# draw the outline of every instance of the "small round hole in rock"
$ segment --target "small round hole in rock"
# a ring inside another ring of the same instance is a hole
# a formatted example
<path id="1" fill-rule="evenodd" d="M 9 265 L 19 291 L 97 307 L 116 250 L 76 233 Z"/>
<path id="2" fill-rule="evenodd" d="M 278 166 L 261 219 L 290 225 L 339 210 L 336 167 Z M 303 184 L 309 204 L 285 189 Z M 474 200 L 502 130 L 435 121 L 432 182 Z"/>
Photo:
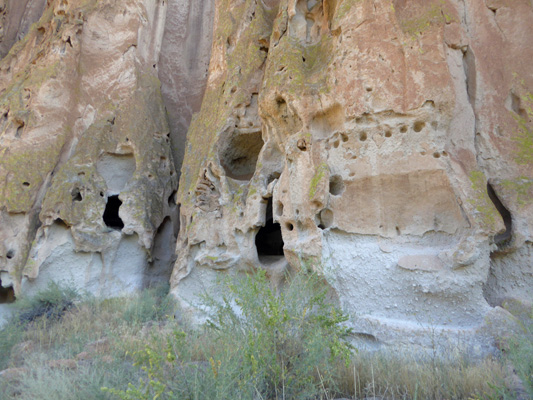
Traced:
<path id="1" fill-rule="evenodd" d="M 15 255 L 15 251 L 12 249 L 10 249 L 6 254 L 6 258 L 8 259 L 12 259 Z"/>
<path id="2" fill-rule="evenodd" d="M 367 136 L 366 132 L 361 132 L 359 136 L 360 141 L 365 141 L 367 140 Z"/>
<path id="3" fill-rule="evenodd" d="M 407 126 L 403 125 L 400 127 L 400 132 L 402 133 L 406 133 L 407 131 Z"/>
<path id="4" fill-rule="evenodd" d="M 439 154 L 441 153 L 435 152 L 433 154 L 434 159 L 435 158 L 440 158 L 441 155 Z"/>
<path id="5" fill-rule="evenodd" d="M 277 209 L 276 213 L 278 216 L 282 216 L 283 214 L 284 208 L 283 203 L 279 202 L 277 202 Z"/>
<path id="6" fill-rule="evenodd" d="M 386 131 L 385 133 L 385 137 L 390 138 L 392 135 L 391 131 Z"/>
<path id="7" fill-rule="evenodd" d="M 287 222 L 286 227 L 289 231 L 293 231 L 294 229 L 294 225 L 292 223 L 288 223 Z"/>
<path id="8" fill-rule="evenodd" d="M 320 224 L 317 226 L 321 229 L 325 229 L 330 228 L 333 224 L 334 217 L 333 212 L 329 209 L 324 209 L 320 212 L 319 216 L 319 220 Z"/>
<path id="9" fill-rule="evenodd" d="M 421 121 L 416 121 L 413 126 L 413 130 L 416 132 L 421 132 L 424 127 L 425 127 L 425 122 Z"/>
<path id="10" fill-rule="evenodd" d="M 30 185 L 30 183 L 28 182 L 24 182 L 21 184 L 25 187 L 29 187 Z"/>
<path id="11" fill-rule="evenodd" d="M 83 200 L 82 196 L 79 189 L 78 188 L 74 188 L 71 193 L 72 199 L 74 201 L 75 201 L 79 202 Z"/>
<path id="12" fill-rule="evenodd" d="M 342 179 L 339 175 L 335 175 L 330 178 L 329 188 L 329 192 L 333 195 L 337 196 L 342 194 L 343 193 L 345 189 L 345 185 Z"/>
<path id="13" fill-rule="evenodd" d="M 307 149 L 307 144 L 305 139 L 302 138 L 297 141 L 297 147 L 302 151 L 306 151 Z"/>

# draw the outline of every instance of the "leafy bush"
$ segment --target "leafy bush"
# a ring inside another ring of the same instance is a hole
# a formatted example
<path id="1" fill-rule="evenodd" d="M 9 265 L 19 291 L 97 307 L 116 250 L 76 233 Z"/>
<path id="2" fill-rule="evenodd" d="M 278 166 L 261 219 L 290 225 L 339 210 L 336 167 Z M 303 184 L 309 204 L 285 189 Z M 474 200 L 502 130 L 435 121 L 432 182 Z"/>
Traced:
<path id="1" fill-rule="evenodd" d="M 130 384 L 127 390 L 104 389 L 125 400 L 162 398 L 160 399 L 241 399 L 264 398 L 311 399 L 328 390 L 335 390 L 335 371 L 340 360 L 348 365 L 352 349 L 344 339 L 351 331 L 342 324 L 348 318 L 337 308 L 327 301 L 327 289 L 315 275 L 296 274 L 279 294 L 270 287 L 264 271 L 260 271 L 249 276 L 223 283 L 223 295 L 220 301 L 207 294 L 204 298 L 204 305 L 213 312 L 203 332 L 186 332 L 176 330 L 166 344 L 155 340 L 134 355 L 136 365 L 141 366 L 146 375 L 137 385 Z"/>

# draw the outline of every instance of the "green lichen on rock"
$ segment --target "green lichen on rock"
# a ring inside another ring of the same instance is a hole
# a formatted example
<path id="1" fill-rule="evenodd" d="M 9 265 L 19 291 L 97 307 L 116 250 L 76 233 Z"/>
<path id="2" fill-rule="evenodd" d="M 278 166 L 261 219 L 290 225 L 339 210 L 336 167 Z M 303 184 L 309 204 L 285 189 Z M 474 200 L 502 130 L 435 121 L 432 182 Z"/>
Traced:
<path id="1" fill-rule="evenodd" d="M 254 81 L 258 80 L 267 55 L 263 41 L 269 38 L 272 28 L 272 13 L 264 8 L 260 2 L 247 0 L 236 6 L 229 0 L 221 0 L 216 9 L 222 10 L 218 16 L 218 25 L 214 35 L 215 51 L 223 52 L 225 64 L 220 67 L 224 70 L 209 82 L 205 93 L 200 112 L 192 120 L 187 137 L 187 143 L 178 195 L 178 200 L 182 205 L 192 204 L 196 185 L 202 171 L 210 161 L 216 158 L 216 144 L 220 133 L 231 128 L 232 114 L 237 107 L 250 101 L 253 91 Z M 243 24 L 244 19 L 251 22 Z"/>
<path id="2" fill-rule="evenodd" d="M 474 207 L 476 211 L 475 218 L 480 225 L 492 231 L 497 231 L 499 227 L 499 220 L 500 216 L 498 212 L 487 193 L 487 180 L 483 172 L 479 171 L 472 171 L 469 176 L 474 197 L 469 200 L 469 201 Z"/>
<path id="3" fill-rule="evenodd" d="M 113 106 L 105 104 L 102 111 L 104 118 L 96 121 L 81 135 L 73 155 L 56 174 L 44 200 L 40 218 L 45 223 L 50 223 L 50 219 L 59 217 L 68 225 L 88 235 L 93 235 L 105 229 L 102 218 L 105 207 L 105 194 L 108 190 L 106 183 L 97 171 L 96 167 L 102 154 L 131 155 L 135 158 L 136 169 L 132 177 L 120 194 L 122 209 L 127 210 L 130 224 L 137 233 L 148 232 L 147 237 L 159 226 L 164 217 L 165 203 L 177 185 L 177 180 L 172 161 L 168 136 L 169 130 L 160 91 L 160 82 L 152 73 L 136 70 L 137 86 L 132 96 L 121 103 Z M 143 242 L 147 248 L 152 243 L 147 239 Z M 79 192 L 81 198 L 78 202 L 74 198 Z"/>
<path id="4" fill-rule="evenodd" d="M 525 176 L 521 176 L 517 178 L 512 180 L 508 179 L 500 181 L 504 189 L 513 194 L 516 195 L 516 201 L 519 206 L 524 206 L 533 203 L 533 178 L 529 178 Z"/>
<path id="5" fill-rule="evenodd" d="M 424 6 L 424 10 L 415 17 L 410 19 L 400 20 L 400 26 L 402 31 L 414 37 L 420 36 L 427 30 L 433 26 L 440 25 L 451 22 L 453 19 L 450 14 L 446 12 L 446 5 L 445 1 L 441 0 L 440 1 L 431 3 L 431 2 Z"/>
<path id="6" fill-rule="evenodd" d="M 533 93 L 526 93 L 521 99 L 524 105 L 524 109 L 527 115 L 527 118 L 521 115 L 514 113 L 512 115 L 518 126 L 512 139 L 516 146 L 515 157 L 515 162 L 520 165 L 533 165 L 533 128 L 530 121 L 533 120 Z"/>
<path id="7" fill-rule="evenodd" d="M 342 0 L 342 2 L 338 5 L 333 19 L 339 21 L 347 15 L 355 4 L 360 3 L 363 1 L 361 0 Z"/>
<path id="8" fill-rule="evenodd" d="M 53 170 L 59 153 L 64 142 L 61 137 L 56 140 L 56 141 L 37 148 L 26 149 L 22 147 L 0 148 L 0 179 L 5 182 L 0 192 L 0 207 L 5 206 L 9 212 L 17 213 L 22 212 L 28 212 L 31 208 L 34 202 L 36 194 L 49 173 Z"/>
<path id="9" fill-rule="evenodd" d="M 317 192 L 319 187 L 319 184 L 323 181 L 326 174 L 329 170 L 327 163 L 321 163 L 318 167 L 312 179 L 311 179 L 309 191 L 309 199 L 313 199 Z"/>
<path id="10" fill-rule="evenodd" d="M 14 45 L 6 57 L 0 61 L 1 66 L 11 65 L 20 56 L 29 57 L 28 62 L 18 69 L 0 93 L 0 111 L 9 115 L 9 123 L 3 128 L 13 132 L 20 128 L 27 132 L 44 124 L 36 115 L 30 103 L 31 95 L 38 92 L 46 83 L 59 87 L 64 86 L 55 78 L 67 74 L 67 66 L 58 59 L 53 49 L 60 39 L 63 31 L 68 28 L 65 15 L 54 16 L 53 10 L 56 2 L 51 2 L 38 22 L 34 23 L 25 37 Z M 46 140 L 37 145 L 25 142 L 24 138 L 13 137 L 6 132 L 0 132 L 0 136 L 7 134 L 5 145 L 0 147 L 0 179 L 5 183 L 0 190 L 0 207 L 5 206 L 9 212 L 28 212 L 33 205 L 38 192 L 46 178 L 54 169 L 62 148 L 71 132 L 66 125 L 55 126 Z M 82 2 L 83 7 L 96 2 L 93 0 Z"/>
<path id="11" fill-rule="evenodd" d="M 332 36 L 328 35 L 322 35 L 317 43 L 307 44 L 298 39 L 286 35 L 280 41 L 278 46 L 271 50 L 265 73 L 265 85 L 271 89 L 277 88 L 284 93 L 301 96 L 310 95 L 329 92 L 327 68 L 333 60 L 334 45 Z"/>

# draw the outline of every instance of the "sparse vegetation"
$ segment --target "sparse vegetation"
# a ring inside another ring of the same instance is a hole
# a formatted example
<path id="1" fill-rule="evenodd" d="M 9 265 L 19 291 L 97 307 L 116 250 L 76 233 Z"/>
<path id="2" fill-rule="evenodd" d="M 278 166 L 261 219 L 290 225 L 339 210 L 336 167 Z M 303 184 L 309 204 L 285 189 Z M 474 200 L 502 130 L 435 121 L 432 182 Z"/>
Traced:
<path id="1" fill-rule="evenodd" d="M 351 333 L 344 323 L 347 317 L 328 300 L 327 287 L 314 275 L 298 274 L 279 291 L 273 290 L 263 272 L 224 281 L 220 297 L 206 295 L 202 301 L 209 312 L 208 324 L 195 328 L 173 317 L 176 305 L 166 295 L 168 288 L 149 289 L 136 296 L 100 300 L 53 285 L 44 293 L 20 304 L 25 304 L 1 331 L 0 358 L 3 368 L 11 368 L 11 377 L 0 376 L 0 397 L 11 399 L 235 399 L 333 399 L 339 398 L 428 399 L 511 399 L 516 397 L 508 386 L 509 374 L 505 359 L 468 360 L 460 352 L 448 354 L 446 359 L 416 356 L 406 351 L 355 351 L 346 341 Z M 533 343 L 529 313 L 524 327 L 525 337 L 510 342 L 508 354 L 518 374 L 531 392 Z M 61 312 L 33 312 L 34 318 L 20 318 L 31 310 L 41 310 L 44 303 Z M 530 313 L 525 307 L 521 312 Z"/>
<path id="2" fill-rule="evenodd" d="M 508 357 L 522 382 L 525 390 L 530 397 L 533 398 L 533 307 L 524 305 L 518 302 L 508 301 L 503 306 L 519 318 L 522 324 L 523 331 L 523 335 L 513 338 L 510 343 L 508 351 Z"/>

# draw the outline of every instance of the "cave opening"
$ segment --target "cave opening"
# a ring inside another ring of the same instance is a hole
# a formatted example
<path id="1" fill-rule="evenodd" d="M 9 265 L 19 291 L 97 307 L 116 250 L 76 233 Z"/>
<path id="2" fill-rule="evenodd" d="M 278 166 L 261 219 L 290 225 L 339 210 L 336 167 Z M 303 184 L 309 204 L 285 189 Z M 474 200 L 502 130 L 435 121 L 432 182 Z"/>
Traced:
<path id="1" fill-rule="evenodd" d="M 257 161 L 261 150 L 264 144 L 261 131 L 255 131 L 247 133 L 234 133 L 221 149 L 220 156 L 221 164 L 227 176 L 233 179 L 240 180 L 250 180 L 255 173 Z"/>
<path id="2" fill-rule="evenodd" d="M 279 223 L 275 223 L 273 219 L 273 214 L 272 199 L 270 198 L 267 204 L 265 223 L 260 229 L 256 236 L 255 241 L 257 251 L 260 261 L 264 261 L 266 259 L 274 257 L 277 259 L 284 256 L 284 250 L 283 252 L 284 243 L 283 241 L 281 227 Z"/>
<path id="3" fill-rule="evenodd" d="M 103 217 L 104 222 L 109 228 L 117 230 L 121 230 L 124 228 L 124 224 L 122 220 L 119 215 L 119 210 L 122 202 L 117 195 L 109 196 L 107 202 Z"/>
<path id="4" fill-rule="evenodd" d="M 13 286 L 4 287 L 2 286 L 2 282 L 0 279 L 0 304 L 12 303 L 14 302 L 16 298 L 15 297 L 14 290 Z"/>
<path id="5" fill-rule="evenodd" d="M 494 236 L 494 240 L 498 247 L 502 247 L 510 241 L 512 234 L 512 218 L 511 214 L 498 197 L 494 189 L 490 183 L 487 183 L 487 192 L 491 200 L 501 216 L 503 220 L 505 227 L 505 231 Z"/>

